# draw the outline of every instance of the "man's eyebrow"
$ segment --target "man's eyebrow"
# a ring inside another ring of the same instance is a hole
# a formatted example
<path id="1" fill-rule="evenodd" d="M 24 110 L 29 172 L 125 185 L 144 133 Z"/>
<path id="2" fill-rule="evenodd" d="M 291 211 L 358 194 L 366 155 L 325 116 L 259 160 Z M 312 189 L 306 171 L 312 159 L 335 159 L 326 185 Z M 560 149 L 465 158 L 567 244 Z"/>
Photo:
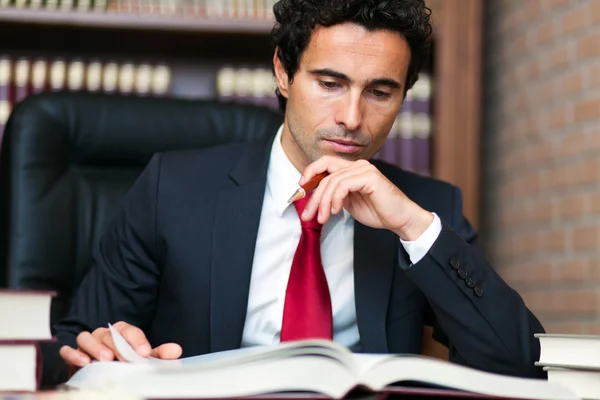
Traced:
<path id="1" fill-rule="evenodd" d="M 350 83 L 353 83 L 353 80 L 346 75 L 340 72 L 338 72 L 328 68 L 323 68 L 325 69 L 319 69 L 309 70 L 309 73 L 314 75 L 318 75 L 327 76 L 335 78 L 342 80 L 344 80 Z"/>
<path id="2" fill-rule="evenodd" d="M 345 81 L 352 84 L 354 82 L 351 78 L 346 75 L 342 73 L 328 68 L 318 69 L 309 70 L 309 74 L 316 75 L 327 76 Z M 377 78 L 367 81 L 365 86 L 376 85 L 380 85 L 387 86 L 393 89 L 399 89 L 403 86 L 400 83 L 393 79 L 389 78 Z"/>
<path id="3" fill-rule="evenodd" d="M 367 86 L 376 85 L 380 85 L 387 86 L 393 89 L 399 89 L 403 86 L 402 85 L 393 79 L 389 78 L 377 78 L 370 81 L 369 81 Z"/>

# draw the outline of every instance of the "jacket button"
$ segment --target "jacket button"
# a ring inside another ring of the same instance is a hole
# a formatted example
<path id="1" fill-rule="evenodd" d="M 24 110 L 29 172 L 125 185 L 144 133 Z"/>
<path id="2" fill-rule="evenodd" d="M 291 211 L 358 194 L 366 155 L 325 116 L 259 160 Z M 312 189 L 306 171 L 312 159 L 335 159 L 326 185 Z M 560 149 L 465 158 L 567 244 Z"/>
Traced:
<path id="1" fill-rule="evenodd" d="M 453 269 L 457 270 L 460 266 L 460 263 L 457 257 L 456 256 L 452 256 L 450 260 L 450 265 Z"/>
<path id="2" fill-rule="evenodd" d="M 474 293 L 477 297 L 482 297 L 483 293 L 483 289 L 479 286 L 475 286 L 473 289 Z"/>
<path id="3" fill-rule="evenodd" d="M 458 274 L 461 279 L 465 279 L 467 277 L 467 273 L 466 270 L 465 270 L 461 268 L 460 270 L 459 268 L 457 272 Z"/>
<path id="4" fill-rule="evenodd" d="M 465 281 L 466 285 L 470 288 L 474 288 L 476 284 L 475 280 L 471 277 L 467 277 Z"/>

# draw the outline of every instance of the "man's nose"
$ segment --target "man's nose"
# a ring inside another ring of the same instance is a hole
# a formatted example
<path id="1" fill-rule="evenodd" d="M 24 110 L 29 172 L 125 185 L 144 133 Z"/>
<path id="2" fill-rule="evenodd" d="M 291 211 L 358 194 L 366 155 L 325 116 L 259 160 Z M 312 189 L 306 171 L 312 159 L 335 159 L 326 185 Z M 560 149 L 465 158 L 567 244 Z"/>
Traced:
<path id="1" fill-rule="evenodd" d="M 345 126 L 346 130 L 351 131 L 355 131 L 360 129 L 363 123 L 363 119 L 361 99 L 359 95 L 353 95 L 351 94 L 341 101 L 336 114 L 336 123 Z"/>

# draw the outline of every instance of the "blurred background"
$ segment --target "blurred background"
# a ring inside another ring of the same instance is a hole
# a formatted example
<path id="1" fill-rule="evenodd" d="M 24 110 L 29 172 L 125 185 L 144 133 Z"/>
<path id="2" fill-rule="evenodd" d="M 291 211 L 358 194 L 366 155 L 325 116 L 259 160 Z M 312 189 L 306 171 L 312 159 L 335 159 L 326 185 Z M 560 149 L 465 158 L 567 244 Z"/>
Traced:
<path id="1" fill-rule="evenodd" d="M 550 333 L 600 333 L 600 103 L 600 0 L 429 0 L 435 26 L 433 59 L 407 97 L 388 140 L 377 156 L 412 171 L 450 181 L 463 189 L 465 214 L 479 231 L 482 247 L 496 269 L 522 296 Z M 273 23 L 272 7 L 275 0 L 0 0 L 0 135 L 15 106 L 35 93 L 57 91 L 112 93 L 121 96 L 214 99 L 256 104 L 274 110 L 278 109 L 271 72 L 272 50 L 268 39 Z"/>

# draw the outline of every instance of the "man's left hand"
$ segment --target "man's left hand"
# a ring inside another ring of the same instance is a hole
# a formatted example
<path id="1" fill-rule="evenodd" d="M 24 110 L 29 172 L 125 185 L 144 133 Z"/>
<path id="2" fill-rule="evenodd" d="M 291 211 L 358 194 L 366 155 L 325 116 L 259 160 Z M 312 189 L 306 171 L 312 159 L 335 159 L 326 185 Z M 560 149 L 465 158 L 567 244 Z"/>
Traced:
<path id="1" fill-rule="evenodd" d="M 330 218 L 331 214 L 338 214 L 344 208 L 359 222 L 373 228 L 390 230 L 397 234 L 402 240 L 411 241 L 417 240 L 433 221 L 433 214 L 423 209 L 411 200 L 397 187 L 384 176 L 376 167 L 366 160 L 350 161 L 336 157 L 325 156 L 311 164 L 306 168 L 299 183 L 303 184 L 319 173 L 327 171 L 330 175 L 323 179 L 313 193 L 302 216 L 302 220 L 310 220 L 317 212 L 319 221 L 322 225 Z"/>

